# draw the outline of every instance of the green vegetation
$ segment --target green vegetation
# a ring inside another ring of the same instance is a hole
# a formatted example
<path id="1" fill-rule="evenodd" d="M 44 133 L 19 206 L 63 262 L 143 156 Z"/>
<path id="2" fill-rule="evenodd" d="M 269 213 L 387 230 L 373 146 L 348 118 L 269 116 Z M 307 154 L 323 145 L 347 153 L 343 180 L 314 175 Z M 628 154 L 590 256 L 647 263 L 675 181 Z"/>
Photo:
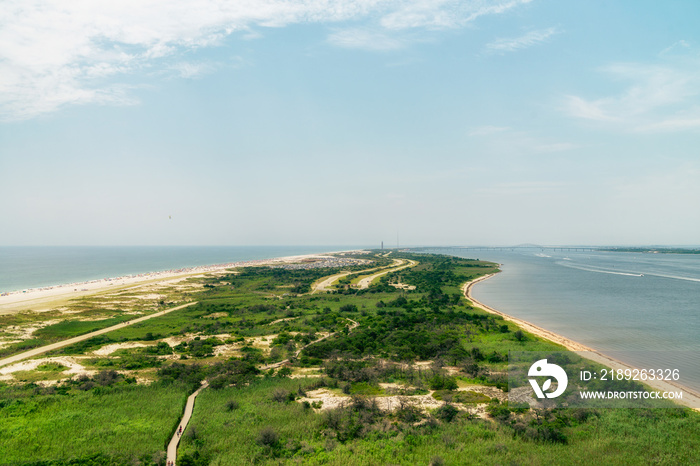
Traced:
<path id="1" fill-rule="evenodd" d="M 41 328 L 34 332 L 34 335 L 48 342 L 63 340 L 88 333 L 121 323 L 134 317 L 125 315 L 123 316 L 100 320 L 91 321 L 69 320 L 65 321 Z"/>
<path id="2" fill-rule="evenodd" d="M 621 463 L 691 464 L 700 462 L 700 415 L 687 409 L 534 409 L 506 402 L 505 393 L 525 381 L 507 378 L 509 351 L 561 353 L 563 348 L 528 333 L 498 317 L 471 306 L 460 290 L 465 281 L 496 271 L 495 264 L 444 256 L 394 253 L 389 258 L 363 255 L 379 262 L 351 269 L 346 283 L 371 274 L 368 269 L 390 265 L 394 258 L 416 260 L 416 266 L 388 273 L 364 290 L 341 286 L 328 293 L 310 293 L 312 285 L 342 269 L 253 267 L 200 279 L 201 288 L 188 296 L 198 304 L 55 351 L 53 355 L 84 356 L 75 360 L 97 373 L 66 379 L 65 366 L 49 361 L 21 374 L 27 382 L 0 386 L 0 465 L 60 464 L 165 464 L 164 448 L 180 417 L 186 396 L 207 380 L 210 386 L 199 395 L 191 422 L 182 436 L 178 465 L 301 464 L 548 464 Z M 34 335 L 46 342 L 84 332 L 89 325 L 104 325 L 107 318 L 95 321 L 73 321 L 46 326 Z M 573 355 L 562 363 L 570 372 L 583 363 Z M 127 343 L 107 352 L 94 352 L 108 344 Z M 410 291 L 390 286 L 399 282 L 416 287 Z M 60 380 L 44 388 L 38 382 Z"/>
<path id="3" fill-rule="evenodd" d="M 43 389 L 30 385 L 19 387 L 0 386 L 0 430 L 0 464 L 94 464 L 164 464 L 162 451 L 183 408 L 187 394 L 185 386 L 165 385 L 140 386 L 123 382 L 112 384 L 101 379 L 104 386 L 90 378 L 91 388 L 86 387 L 87 381 L 77 382 L 71 387 L 65 386 L 59 389 Z"/>

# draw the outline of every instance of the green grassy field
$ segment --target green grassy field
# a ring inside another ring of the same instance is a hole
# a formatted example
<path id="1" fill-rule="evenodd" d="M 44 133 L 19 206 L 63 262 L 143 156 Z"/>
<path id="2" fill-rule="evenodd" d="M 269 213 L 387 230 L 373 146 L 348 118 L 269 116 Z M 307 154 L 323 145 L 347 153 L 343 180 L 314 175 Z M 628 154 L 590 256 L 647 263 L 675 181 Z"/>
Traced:
<path id="1" fill-rule="evenodd" d="M 46 461 L 40 464 L 89 464 L 90 458 L 101 455 L 103 461 L 110 461 L 116 464 L 158 464 L 163 457 L 165 442 L 169 439 L 183 409 L 188 389 L 183 386 L 146 386 L 125 385 L 117 387 L 77 391 L 66 394 L 35 394 L 32 389 L 20 389 L 5 387 L 0 391 L 0 464 L 30 464 Z"/>

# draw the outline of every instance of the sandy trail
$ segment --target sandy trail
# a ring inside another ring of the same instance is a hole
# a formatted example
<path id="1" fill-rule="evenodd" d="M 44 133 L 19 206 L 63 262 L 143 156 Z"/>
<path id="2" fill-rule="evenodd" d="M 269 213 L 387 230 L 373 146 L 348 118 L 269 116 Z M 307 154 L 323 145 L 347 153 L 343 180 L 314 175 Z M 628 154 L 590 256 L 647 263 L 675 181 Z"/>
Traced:
<path id="1" fill-rule="evenodd" d="M 577 353 L 584 358 L 606 366 L 612 369 L 635 369 L 635 367 L 601 353 L 592 348 L 523 320 L 506 314 L 484 304 L 473 298 L 471 292 L 473 285 L 496 275 L 490 274 L 478 278 L 464 284 L 462 288 L 465 296 L 474 306 L 502 317 L 506 320 L 514 323 L 524 330 L 544 339 L 551 341 Z M 700 412 L 700 394 L 682 385 L 670 381 L 646 380 L 645 384 L 658 391 L 672 391 L 683 390 L 683 399 L 674 401 Z"/>
<path id="2" fill-rule="evenodd" d="M 332 275 L 326 278 L 322 281 L 314 285 L 313 288 L 312 293 L 323 292 L 328 291 L 334 282 L 344 277 L 353 273 L 354 272 L 344 272 L 338 274 Z"/>
<path id="3" fill-rule="evenodd" d="M 126 327 L 132 324 L 144 321 L 152 318 L 159 317 L 177 310 L 196 304 L 198 302 L 191 302 L 179 306 L 115 325 L 110 327 L 92 332 L 76 337 L 27 351 L 4 359 L 0 359 L 0 367 L 50 351 L 74 344 L 102 334 Z"/>
<path id="4" fill-rule="evenodd" d="M 329 334 L 315 340 L 303 346 L 297 350 L 294 357 L 298 358 L 301 352 L 306 348 L 314 344 L 324 340 L 332 336 L 337 334 L 337 331 Z M 285 359 L 285 360 L 275 363 L 267 365 L 261 367 L 260 370 L 268 370 L 272 368 L 280 367 L 285 364 L 289 362 L 289 359 Z M 352 323 L 349 327 L 349 331 L 351 331 L 358 327 L 359 323 L 351 319 L 345 318 Z"/>
<path id="5" fill-rule="evenodd" d="M 392 272 L 417 265 L 417 261 L 398 259 L 393 259 L 393 264 L 387 267 L 376 267 L 356 272 L 344 272 L 330 276 L 313 285 L 312 293 L 323 292 L 328 291 L 331 287 L 333 283 L 342 278 L 351 274 L 363 274 L 377 269 L 381 269 L 381 271 L 368 277 L 363 278 L 358 282 L 357 287 L 361 289 L 368 288 L 372 282 L 378 277 L 386 274 Z"/>
<path id="6" fill-rule="evenodd" d="M 171 461 L 174 466 L 177 458 L 177 449 L 181 436 L 185 431 L 193 412 L 195 400 L 198 394 L 204 389 L 208 387 L 208 382 L 204 381 L 202 386 L 188 397 L 183 416 L 167 448 L 167 461 Z"/>
<path id="7" fill-rule="evenodd" d="M 394 259 L 394 263 L 392 268 L 382 271 L 365 278 L 361 279 L 358 283 L 358 288 L 363 289 L 368 288 L 375 279 L 379 277 L 389 273 L 398 271 L 403 269 L 417 265 L 419 263 L 416 261 L 410 260 Z M 408 262 L 406 265 L 406 261 Z"/>

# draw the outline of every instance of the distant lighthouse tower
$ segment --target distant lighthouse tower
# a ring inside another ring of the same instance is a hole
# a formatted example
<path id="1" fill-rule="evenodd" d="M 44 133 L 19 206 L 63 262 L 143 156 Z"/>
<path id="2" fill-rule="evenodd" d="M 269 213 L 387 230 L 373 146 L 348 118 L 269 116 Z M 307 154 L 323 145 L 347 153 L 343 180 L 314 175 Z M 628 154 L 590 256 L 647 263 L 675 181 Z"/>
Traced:
<path id="1" fill-rule="evenodd" d="M 383 251 L 383 241 L 381 241 L 381 248 Z"/>

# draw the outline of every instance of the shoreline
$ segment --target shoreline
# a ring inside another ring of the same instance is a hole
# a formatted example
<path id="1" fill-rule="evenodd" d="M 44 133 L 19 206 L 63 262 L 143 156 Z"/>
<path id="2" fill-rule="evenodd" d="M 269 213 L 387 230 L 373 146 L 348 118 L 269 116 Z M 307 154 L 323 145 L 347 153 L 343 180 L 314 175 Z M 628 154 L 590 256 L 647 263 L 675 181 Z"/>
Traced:
<path id="1" fill-rule="evenodd" d="M 320 258 L 349 251 L 351 250 L 278 257 L 267 259 L 257 259 L 227 263 L 187 267 L 129 275 L 62 284 L 3 293 L 0 297 L 0 315 L 27 310 L 41 311 L 56 305 L 58 301 L 66 301 L 71 299 L 93 295 L 110 290 L 120 290 L 152 283 L 175 282 L 209 273 L 221 273 L 231 268 L 242 267 L 286 264 L 300 261 L 305 259 Z"/>
<path id="2" fill-rule="evenodd" d="M 524 330 L 546 340 L 562 346 L 568 350 L 575 352 L 584 358 L 606 366 L 612 369 L 637 369 L 631 365 L 606 355 L 592 348 L 519 318 L 508 315 L 477 300 L 472 295 L 472 288 L 476 284 L 491 278 L 497 274 L 488 274 L 466 283 L 461 287 L 464 295 L 474 306 L 493 314 L 503 317 L 503 319 L 514 323 Z M 669 381 L 647 380 L 642 383 L 658 391 L 669 391 L 682 390 L 684 398 L 680 400 L 672 400 L 675 402 L 696 411 L 700 411 L 700 393 L 683 385 Z"/>

